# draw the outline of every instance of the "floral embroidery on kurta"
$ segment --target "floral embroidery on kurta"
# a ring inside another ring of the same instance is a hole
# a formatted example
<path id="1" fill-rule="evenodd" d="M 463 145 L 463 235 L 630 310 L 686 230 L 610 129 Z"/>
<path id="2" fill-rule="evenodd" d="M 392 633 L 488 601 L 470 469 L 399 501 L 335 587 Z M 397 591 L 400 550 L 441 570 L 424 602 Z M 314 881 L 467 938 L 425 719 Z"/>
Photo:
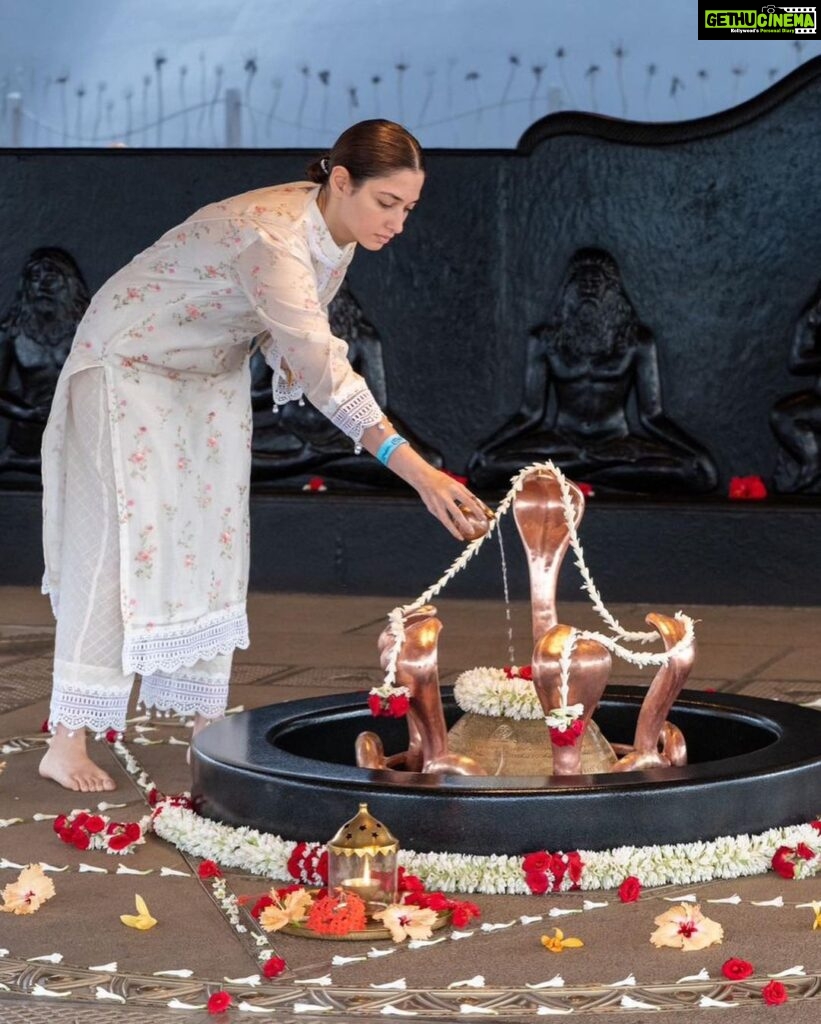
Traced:
<path id="1" fill-rule="evenodd" d="M 59 590 L 62 525 L 63 438 L 72 375 L 91 368 L 104 369 L 116 482 L 121 564 L 121 602 L 125 628 L 124 671 L 169 670 L 247 643 L 245 600 L 248 575 L 248 501 L 251 449 L 249 350 L 251 338 L 262 336 L 261 349 L 274 371 L 274 396 L 279 402 L 305 395 L 355 440 L 382 415 L 363 380 L 349 367 L 346 343 L 330 333 L 326 309 L 341 283 L 355 246 L 337 247 L 316 204 L 317 186 L 301 183 L 255 191 L 204 207 L 132 260 L 99 290 L 80 326 L 56 392 L 43 446 L 44 532 L 47 589 Z"/>

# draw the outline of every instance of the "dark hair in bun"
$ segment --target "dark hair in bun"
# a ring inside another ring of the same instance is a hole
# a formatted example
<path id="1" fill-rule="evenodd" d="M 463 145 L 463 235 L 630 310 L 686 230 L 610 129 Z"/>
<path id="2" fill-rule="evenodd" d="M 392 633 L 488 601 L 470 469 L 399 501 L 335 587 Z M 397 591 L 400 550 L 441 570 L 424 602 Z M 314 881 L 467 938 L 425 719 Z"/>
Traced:
<path id="1" fill-rule="evenodd" d="M 403 169 L 424 171 L 423 155 L 420 144 L 407 130 L 397 123 L 381 119 L 372 119 L 359 122 L 350 127 L 337 139 L 329 153 L 313 162 L 306 170 L 308 180 L 321 184 L 326 183 L 334 166 L 345 166 L 356 186 L 366 179 L 385 176 Z"/>

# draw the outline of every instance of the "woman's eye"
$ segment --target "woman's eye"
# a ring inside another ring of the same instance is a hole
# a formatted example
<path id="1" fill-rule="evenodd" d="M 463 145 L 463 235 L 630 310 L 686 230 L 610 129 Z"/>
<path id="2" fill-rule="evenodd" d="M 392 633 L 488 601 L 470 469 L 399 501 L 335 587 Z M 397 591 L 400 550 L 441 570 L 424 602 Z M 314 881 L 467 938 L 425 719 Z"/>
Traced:
<path id="1" fill-rule="evenodd" d="M 380 206 L 386 209 L 391 209 L 393 206 L 393 204 L 384 202 L 385 201 L 378 200 Z"/>

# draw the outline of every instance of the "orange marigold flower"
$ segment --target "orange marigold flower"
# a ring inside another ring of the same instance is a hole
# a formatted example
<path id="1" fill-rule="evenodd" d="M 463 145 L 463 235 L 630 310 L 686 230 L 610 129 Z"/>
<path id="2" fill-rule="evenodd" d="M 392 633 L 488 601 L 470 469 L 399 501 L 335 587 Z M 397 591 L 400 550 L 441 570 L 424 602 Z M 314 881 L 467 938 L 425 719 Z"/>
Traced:
<path id="1" fill-rule="evenodd" d="M 366 924 L 366 911 L 364 901 L 354 893 L 342 893 L 336 896 L 330 895 L 315 901 L 308 915 L 307 926 L 319 934 L 343 936 L 355 931 L 365 930 Z"/>

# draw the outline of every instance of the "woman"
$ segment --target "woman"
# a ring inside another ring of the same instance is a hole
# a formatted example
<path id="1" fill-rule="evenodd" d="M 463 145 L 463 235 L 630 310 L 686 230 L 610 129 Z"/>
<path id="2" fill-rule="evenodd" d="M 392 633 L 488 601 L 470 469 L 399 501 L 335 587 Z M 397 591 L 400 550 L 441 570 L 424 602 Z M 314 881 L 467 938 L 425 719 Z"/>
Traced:
<path id="1" fill-rule="evenodd" d="M 274 371 L 273 398 L 277 404 L 305 395 L 339 428 L 417 490 L 427 508 L 457 539 L 475 536 L 485 509 L 463 485 L 425 463 L 395 432 L 346 357 L 347 345 L 330 333 L 327 310 L 358 244 L 377 252 L 399 234 L 423 187 L 424 173 L 420 144 L 399 125 L 376 119 L 353 125 L 338 139 L 329 155 L 309 168 L 310 181 L 257 190 L 203 208 L 136 257 L 94 296 L 61 374 L 43 444 L 45 591 L 50 593 L 57 618 L 53 690 L 49 721 L 53 736 L 39 772 L 72 790 L 113 790 L 115 782 L 87 755 L 85 731 L 123 730 L 134 673 L 142 675 L 140 701 L 148 708 L 194 716 L 194 735 L 225 710 L 233 649 L 247 646 L 248 510 L 251 423 L 248 339 L 264 331 L 263 353 Z"/>

